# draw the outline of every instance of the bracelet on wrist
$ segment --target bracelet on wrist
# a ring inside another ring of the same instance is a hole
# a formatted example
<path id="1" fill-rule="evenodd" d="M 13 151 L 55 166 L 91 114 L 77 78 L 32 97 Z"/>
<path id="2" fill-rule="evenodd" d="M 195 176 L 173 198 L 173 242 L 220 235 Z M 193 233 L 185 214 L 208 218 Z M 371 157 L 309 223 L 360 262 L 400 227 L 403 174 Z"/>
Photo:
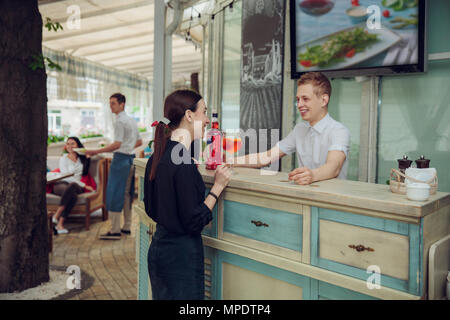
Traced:
<path id="1" fill-rule="evenodd" d="M 218 196 L 212 192 L 211 191 L 207 194 L 213 196 L 216 200 L 217 202 L 218 200 Z"/>

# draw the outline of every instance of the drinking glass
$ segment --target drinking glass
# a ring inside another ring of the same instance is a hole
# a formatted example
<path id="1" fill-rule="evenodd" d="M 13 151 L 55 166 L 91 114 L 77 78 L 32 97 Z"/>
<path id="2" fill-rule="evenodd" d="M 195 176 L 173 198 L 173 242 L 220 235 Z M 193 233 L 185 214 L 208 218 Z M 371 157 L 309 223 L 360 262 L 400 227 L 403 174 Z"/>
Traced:
<path id="1" fill-rule="evenodd" d="M 231 156 L 234 162 L 234 154 L 240 150 L 242 146 L 242 142 L 241 138 L 239 134 L 234 134 L 224 133 L 222 147 L 226 154 L 231 154 Z M 232 174 L 236 174 L 233 170 L 233 166 L 231 166 L 231 168 Z"/>

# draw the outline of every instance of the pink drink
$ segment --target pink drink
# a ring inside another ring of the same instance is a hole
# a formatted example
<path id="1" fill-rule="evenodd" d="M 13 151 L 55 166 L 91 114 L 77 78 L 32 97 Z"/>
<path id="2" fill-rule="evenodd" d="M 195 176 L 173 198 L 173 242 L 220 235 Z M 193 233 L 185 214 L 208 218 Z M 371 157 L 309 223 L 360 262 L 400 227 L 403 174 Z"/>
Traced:
<path id="1" fill-rule="evenodd" d="M 206 170 L 215 170 L 218 165 L 222 164 L 222 151 L 221 147 L 222 143 L 222 134 L 218 128 L 218 124 L 217 113 L 213 113 L 212 123 L 212 127 L 207 133 L 207 142 L 206 157 L 207 155 L 206 164 Z"/>

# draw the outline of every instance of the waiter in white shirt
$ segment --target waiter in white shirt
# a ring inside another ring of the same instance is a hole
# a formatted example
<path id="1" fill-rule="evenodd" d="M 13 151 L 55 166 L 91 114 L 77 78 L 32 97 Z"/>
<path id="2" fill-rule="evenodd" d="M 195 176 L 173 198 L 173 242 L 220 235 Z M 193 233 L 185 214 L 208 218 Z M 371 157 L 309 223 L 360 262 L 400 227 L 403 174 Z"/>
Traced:
<path id="1" fill-rule="evenodd" d="M 116 121 L 114 125 L 114 142 L 108 146 L 97 150 L 87 150 L 85 154 L 91 156 L 99 153 L 108 152 L 114 152 L 108 177 L 106 196 L 106 208 L 109 212 L 111 219 L 111 231 L 100 236 L 100 239 L 111 240 L 120 240 L 121 233 L 130 234 L 132 212 L 131 207 L 134 191 L 134 171 L 133 160 L 135 156 L 134 149 L 142 145 L 142 143 L 135 120 L 126 114 L 124 110 L 126 100 L 124 95 L 117 93 L 110 96 L 110 107 L 112 112 L 117 115 Z M 124 224 L 122 230 L 120 226 L 121 212 L 123 208 L 124 214 Z"/>
<path id="2" fill-rule="evenodd" d="M 350 132 L 345 126 L 331 118 L 328 112 L 328 105 L 331 94 L 331 84 L 327 77 L 319 72 L 311 72 L 302 75 L 297 84 L 297 106 L 304 122 L 297 124 L 288 136 L 280 141 L 271 150 L 254 155 L 248 155 L 236 158 L 233 162 L 233 167 L 249 167 L 258 168 L 266 166 L 275 161 L 296 151 L 298 159 L 299 167 L 289 173 L 289 179 L 300 185 L 306 185 L 318 181 L 335 178 L 346 179 L 348 164 L 348 157 L 350 145 Z M 256 159 L 255 163 L 250 163 L 250 159 Z"/>

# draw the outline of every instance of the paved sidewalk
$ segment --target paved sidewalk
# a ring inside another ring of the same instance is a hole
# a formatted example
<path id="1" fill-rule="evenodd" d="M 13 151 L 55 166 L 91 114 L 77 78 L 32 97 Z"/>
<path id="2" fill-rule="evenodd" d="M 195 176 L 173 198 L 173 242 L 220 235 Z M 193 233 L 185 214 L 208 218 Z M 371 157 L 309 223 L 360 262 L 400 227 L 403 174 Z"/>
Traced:
<path id="1" fill-rule="evenodd" d="M 53 236 L 53 252 L 50 258 L 50 266 L 61 266 L 78 265 L 82 270 L 95 279 L 92 286 L 70 300 L 135 300 L 137 296 L 137 265 L 135 261 L 135 240 L 138 217 L 134 212 L 131 231 L 131 235 L 122 235 L 121 240 L 98 240 L 99 235 L 108 232 L 110 228 L 110 220 L 102 221 L 99 214 L 91 218 L 91 224 L 89 232 L 84 229 L 84 218 L 70 217 L 65 225 L 69 230 L 69 234 Z"/>

